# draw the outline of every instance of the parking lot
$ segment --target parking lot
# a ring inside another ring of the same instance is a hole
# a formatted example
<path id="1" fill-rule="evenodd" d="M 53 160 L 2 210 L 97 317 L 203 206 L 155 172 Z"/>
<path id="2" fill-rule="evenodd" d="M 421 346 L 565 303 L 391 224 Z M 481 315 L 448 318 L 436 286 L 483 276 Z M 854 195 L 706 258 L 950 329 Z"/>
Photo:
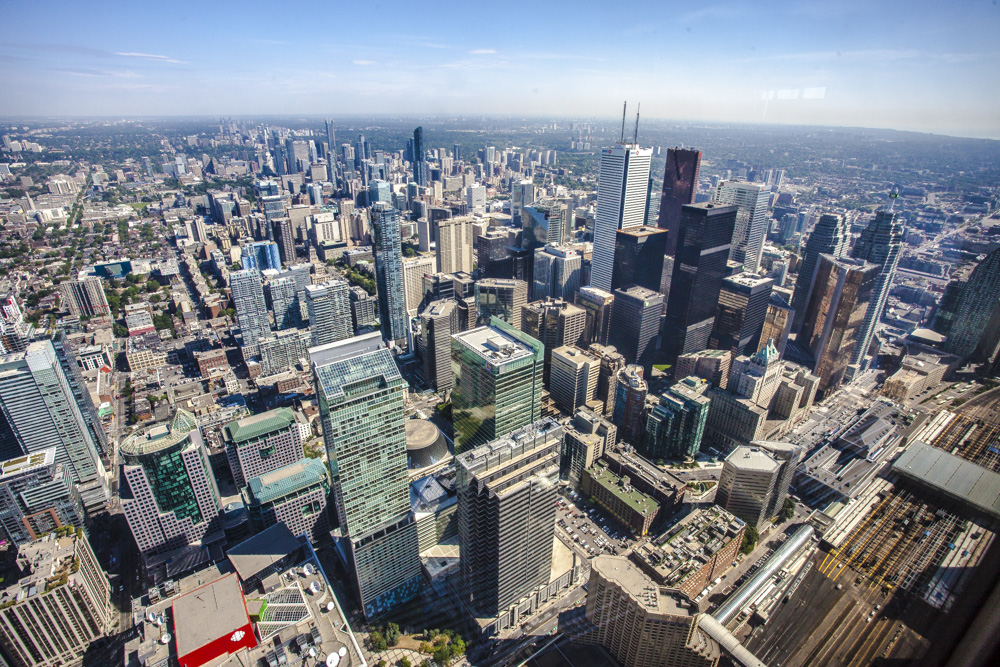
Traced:
<path id="1" fill-rule="evenodd" d="M 638 542 L 629 531 L 619 525 L 613 517 L 601 508 L 594 505 L 586 500 L 576 492 L 565 487 L 558 498 L 557 519 L 557 529 L 571 540 L 590 556 L 594 556 L 602 554 L 619 555 L 624 553 Z"/>

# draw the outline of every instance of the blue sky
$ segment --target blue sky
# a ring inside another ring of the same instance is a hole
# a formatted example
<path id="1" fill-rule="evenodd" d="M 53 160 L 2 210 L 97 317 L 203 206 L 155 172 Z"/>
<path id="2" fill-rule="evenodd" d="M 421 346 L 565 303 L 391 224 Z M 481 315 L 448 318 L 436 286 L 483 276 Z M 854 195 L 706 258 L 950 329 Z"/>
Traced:
<path id="1" fill-rule="evenodd" d="M 641 103 L 644 117 L 686 120 L 856 125 L 1000 138 L 1000 7 L 995 0 L 938 2 L 773 0 L 753 3 L 595 2 L 264 2 L 61 2 L 0 0 L 0 115 L 60 115 L 383 114 L 616 116 L 623 100 Z"/>

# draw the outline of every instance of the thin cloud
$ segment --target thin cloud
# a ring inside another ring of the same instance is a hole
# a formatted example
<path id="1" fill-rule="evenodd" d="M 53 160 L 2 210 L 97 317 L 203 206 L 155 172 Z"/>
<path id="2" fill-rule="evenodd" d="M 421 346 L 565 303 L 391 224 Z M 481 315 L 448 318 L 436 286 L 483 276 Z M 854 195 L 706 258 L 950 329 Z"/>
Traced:
<path id="1" fill-rule="evenodd" d="M 474 55 L 489 55 L 498 53 L 495 49 L 488 49 L 485 48 L 481 49 L 476 49 L 469 51 L 469 54 Z"/>
<path id="2" fill-rule="evenodd" d="M 375 65 L 377 61 L 367 60 L 352 60 L 352 64 L 360 66 L 368 66 Z"/>
<path id="3" fill-rule="evenodd" d="M 177 64 L 186 64 L 186 61 L 175 59 L 165 55 L 151 54 L 136 52 L 115 52 L 116 56 L 139 58 Z"/>

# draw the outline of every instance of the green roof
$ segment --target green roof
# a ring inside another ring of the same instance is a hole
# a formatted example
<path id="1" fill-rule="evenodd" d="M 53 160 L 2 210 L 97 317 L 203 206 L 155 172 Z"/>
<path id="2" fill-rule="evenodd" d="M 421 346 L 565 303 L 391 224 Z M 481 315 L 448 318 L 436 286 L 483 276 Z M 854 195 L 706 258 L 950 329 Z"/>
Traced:
<path id="1" fill-rule="evenodd" d="M 304 459 L 297 462 L 251 479 L 248 484 L 251 500 L 259 504 L 265 504 L 290 494 L 324 482 L 326 478 L 326 466 L 320 459 Z"/>
<path id="2" fill-rule="evenodd" d="M 636 490 L 626 491 L 620 486 L 621 477 L 612 472 L 602 463 L 587 469 L 593 482 L 608 490 L 621 500 L 625 502 L 634 510 L 640 513 L 656 511 L 658 503 L 652 498 Z"/>
<path id="3" fill-rule="evenodd" d="M 237 443 L 254 439 L 273 432 L 285 429 L 295 422 L 295 412 L 289 408 L 279 408 L 263 413 L 247 417 L 231 422 L 224 427 L 226 439 Z"/>

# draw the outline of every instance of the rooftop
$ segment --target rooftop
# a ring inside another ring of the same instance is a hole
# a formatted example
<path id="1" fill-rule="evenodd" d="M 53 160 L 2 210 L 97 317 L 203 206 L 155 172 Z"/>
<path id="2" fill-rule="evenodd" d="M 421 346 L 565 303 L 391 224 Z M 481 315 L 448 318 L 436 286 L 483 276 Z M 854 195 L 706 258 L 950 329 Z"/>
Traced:
<path id="1" fill-rule="evenodd" d="M 283 497 L 291 493 L 323 483 L 326 479 L 326 465 L 319 459 L 307 458 L 253 478 L 248 483 L 248 489 L 251 499 L 261 504 L 267 503 Z"/>
<path id="2" fill-rule="evenodd" d="M 725 464 L 743 471 L 766 472 L 774 472 L 779 468 L 780 464 L 766 451 L 760 447 L 746 446 L 741 446 L 736 447 L 725 459 Z"/>
<path id="3" fill-rule="evenodd" d="M 44 593 L 68 582 L 71 576 L 78 570 L 77 555 L 77 542 L 79 538 L 74 533 L 64 537 L 57 537 L 52 533 L 34 541 L 20 546 L 17 555 L 17 564 L 24 574 L 18 578 L 12 578 L 11 582 L 5 586 L 0 594 L 0 603 L 19 602 Z"/>
<path id="4" fill-rule="evenodd" d="M 178 656 L 185 656 L 220 637 L 226 636 L 250 623 L 238 577 L 232 573 L 177 598 L 172 605 L 172 615 Z"/>
<path id="5" fill-rule="evenodd" d="M 915 439 L 893 465 L 893 470 L 907 477 L 917 480 L 948 496 L 956 498 L 995 518 L 1000 518 L 1000 474 L 993 472 L 970 461 Z"/>
<path id="6" fill-rule="evenodd" d="M 533 348 L 501 328 L 492 325 L 478 327 L 465 332 L 454 334 L 452 338 L 491 364 L 499 366 L 532 357 L 535 352 Z"/>
<path id="7" fill-rule="evenodd" d="M 743 273 L 739 273 L 732 276 L 729 276 L 724 279 L 725 281 L 742 287 L 755 288 L 774 282 L 772 278 L 755 274 Z"/>
<path id="8" fill-rule="evenodd" d="M 654 512 L 658 509 L 659 505 L 654 499 L 627 485 L 622 478 L 609 470 L 603 461 L 599 461 L 592 467 L 588 469 L 592 480 L 609 491 L 635 511 L 644 515 Z"/>
<path id="9" fill-rule="evenodd" d="M 660 581 L 669 586 L 680 586 L 689 575 L 696 572 L 733 539 L 737 538 L 745 525 L 743 521 L 717 505 L 705 508 L 696 509 L 661 535 L 636 548 L 634 554 L 656 572 Z"/>
<path id="10" fill-rule="evenodd" d="M 269 527 L 252 537 L 234 546 L 227 551 L 226 555 L 236 571 L 243 580 L 247 580 L 266 569 L 295 551 L 302 546 L 284 522 L 279 522 Z"/>
<path id="11" fill-rule="evenodd" d="M 187 438 L 192 431 L 198 430 L 197 418 L 192 414 L 184 410 L 178 410 L 169 426 L 162 424 L 129 436 L 120 446 L 121 453 L 125 456 L 141 456 L 165 450 L 178 444 Z"/>
<path id="12" fill-rule="evenodd" d="M 592 569 L 608 580 L 617 584 L 631 595 L 638 603 L 655 612 L 684 616 L 689 616 L 696 613 L 696 609 L 689 605 L 679 591 L 662 588 L 654 583 L 646 574 L 626 558 L 615 556 L 601 555 L 594 558 L 591 562 Z"/>
<path id="13" fill-rule="evenodd" d="M 56 448 L 52 447 L 44 450 L 16 457 L 0 463 L 0 481 L 36 468 L 50 465 L 54 463 Z"/>
<path id="14" fill-rule="evenodd" d="M 226 439 L 237 443 L 258 438 L 264 435 L 280 430 L 286 429 L 295 422 L 295 413 L 291 408 L 283 407 L 259 414 L 246 417 L 227 424 L 223 429 Z"/>

